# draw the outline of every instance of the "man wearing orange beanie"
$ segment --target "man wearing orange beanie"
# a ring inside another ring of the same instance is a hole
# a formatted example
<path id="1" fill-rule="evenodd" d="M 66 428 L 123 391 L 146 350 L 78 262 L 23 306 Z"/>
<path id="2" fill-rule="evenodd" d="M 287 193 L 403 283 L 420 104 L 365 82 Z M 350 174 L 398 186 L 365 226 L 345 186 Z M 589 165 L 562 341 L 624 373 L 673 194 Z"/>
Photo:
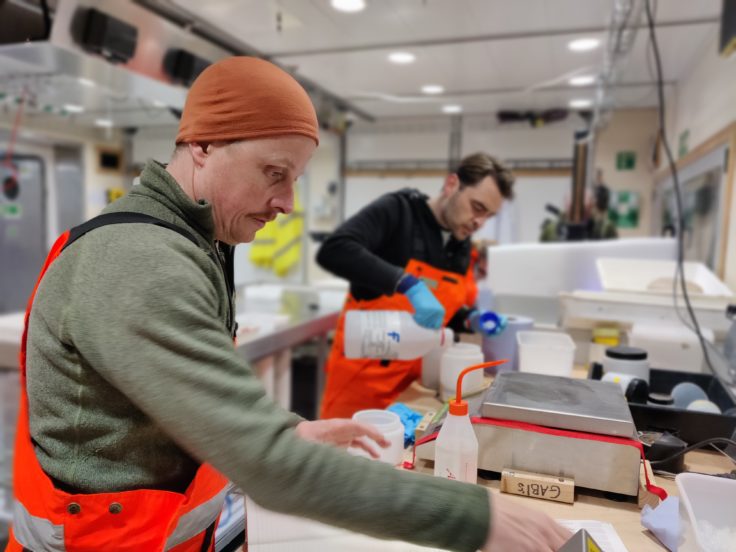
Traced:
<path id="1" fill-rule="evenodd" d="M 292 210 L 293 184 L 305 168 L 318 143 L 318 122 L 307 94 L 291 76 L 269 62 L 237 56 L 209 66 L 193 84 L 181 120 L 175 152 L 168 167 L 152 161 L 147 164 L 136 187 L 93 220 L 62 235 L 50 254 L 29 310 L 21 357 L 22 390 L 14 470 L 15 513 L 8 550 L 212 551 L 214 530 L 230 480 L 262 506 L 385 538 L 400 539 L 455 550 L 552 550 L 562 543 L 566 534 L 545 516 L 525 510 L 479 487 L 403 472 L 383 464 L 349 456 L 339 448 L 354 445 L 375 453 L 365 438 L 387 445 L 374 429 L 346 420 L 306 422 L 269 401 L 253 372 L 232 345 L 235 328 L 231 263 L 233 245 L 251 241 L 256 231 L 275 216 Z"/>

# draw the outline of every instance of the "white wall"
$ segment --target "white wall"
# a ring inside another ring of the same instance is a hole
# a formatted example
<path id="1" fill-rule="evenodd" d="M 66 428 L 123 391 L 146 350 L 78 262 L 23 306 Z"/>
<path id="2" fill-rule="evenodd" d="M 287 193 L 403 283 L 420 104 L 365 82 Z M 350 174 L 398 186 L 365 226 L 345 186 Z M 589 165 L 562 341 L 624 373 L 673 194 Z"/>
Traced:
<path id="1" fill-rule="evenodd" d="M 424 119 L 405 119 L 357 124 L 348 134 L 348 162 L 380 160 L 439 160 L 448 158 L 450 127 L 449 118 L 428 118 Z M 569 120 L 539 128 L 532 128 L 526 123 L 499 125 L 493 117 L 479 116 L 464 120 L 463 126 L 462 153 L 484 151 L 501 158 L 567 159 L 572 157 L 574 131 L 583 128 L 583 123 L 575 114 Z"/>
<path id="2" fill-rule="evenodd" d="M 689 130 L 689 145 L 690 151 L 728 125 L 736 120 L 736 53 L 728 58 L 720 57 L 717 47 L 718 36 L 715 32 L 704 46 L 699 55 L 677 84 L 676 89 L 676 100 L 672 102 L 673 122 L 669 129 L 670 143 L 676 157 L 677 153 L 678 138 L 683 131 Z"/>
<path id="3" fill-rule="evenodd" d="M 132 160 L 133 164 L 141 166 L 147 161 L 151 159 L 167 164 L 175 148 L 175 140 L 178 128 L 177 126 L 162 126 L 160 127 L 148 127 L 139 129 L 134 136 L 133 140 L 132 155 Z"/>
<path id="4" fill-rule="evenodd" d="M 721 57 L 717 50 L 718 35 L 714 34 L 707 42 L 691 66 L 677 84 L 676 91 L 676 99 L 670 103 L 668 110 L 669 139 L 675 157 L 678 153 L 678 138 L 685 131 L 689 132 L 688 145 L 691 152 L 721 130 L 736 122 L 736 55 L 732 55 L 728 58 Z M 726 234 L 720 237 L 726 239 L 726 257 L 724 263 L 724 280 L 732 289 L 736 289 L 736 215 L 736 182 L 724 182 L 724 189 L 732 188 L 731 199 L 726 215 L 728 222 Z M 733 167 L 735 151 L 730 152 L 730 162 Z"/>
<path id="5" fill-rule="evenodd" d="M 634 191 L 639 193 L 640 202 L 640 217 L 638 229 L 620 229 L 618 234 L 622 237 L 647 236 L 651 234 L 652 206 L 652 198 L 654 190 L 654 167 L 652 161 L 658 127 L 657 114 L 655 109 L 615 110 L 606 128 L 599 133 L 596 141 L 595 160 L 595 167 L 603 170 L 604 180 L 611 190 Z M 616 154 L 621 151 L 634 151 L 636 155 L 635 169 L 621 171 L 616 168 Z"/>
<path id="6" fill-rule="evenodd" d="M 347 179 L 346 188 L 346 197 L 345 214 L 346 218 L 353 216 L 362 208 L 384 194 L 406 188 L 415 188 L 431 197 L 438 195 L 441 189 L 443 182 L 441 177 L 388 177 L 384 178 L 369 176 L 352 176 Z"/>
<path id="7" fill-rule="evenodd" d="M 503 232 L 498 243 L 515 243 L 538 242 L 543 221 L 548 218 L 555 219 L 554 215 L 545 210 L 546 204 L 551 204 L 559 208 L 563 207 L 571 191 L 571 177 L 532 177 L 526 176 L 518 178 L 514 186 L 515 192 L 515 200 L 509 204 L 510 210 L 501 216 L 509 219 L 512 229 L 508 239 L 503 239 Z"/>

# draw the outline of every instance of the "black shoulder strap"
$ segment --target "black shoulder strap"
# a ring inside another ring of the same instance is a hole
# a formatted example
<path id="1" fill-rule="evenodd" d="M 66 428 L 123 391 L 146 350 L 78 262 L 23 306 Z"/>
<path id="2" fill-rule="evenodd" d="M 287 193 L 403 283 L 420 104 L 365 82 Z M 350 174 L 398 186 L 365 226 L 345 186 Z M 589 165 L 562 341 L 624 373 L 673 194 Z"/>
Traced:
<path id="1" fill-rule="evenodd" d="M 143 213 L 131 212 L 117 212 L 99 215 L 82 224 L 71 229 L 69 237 L 62 250 L 67 248 L 75 241 L 94 229 L 104 226 L 113 224 L 132 223 L 141 223 L 152 224 L 166 228 L 178 233 L 199 247 L 199 245 L 195 237 L 188 231 L 174 224 Z"/>

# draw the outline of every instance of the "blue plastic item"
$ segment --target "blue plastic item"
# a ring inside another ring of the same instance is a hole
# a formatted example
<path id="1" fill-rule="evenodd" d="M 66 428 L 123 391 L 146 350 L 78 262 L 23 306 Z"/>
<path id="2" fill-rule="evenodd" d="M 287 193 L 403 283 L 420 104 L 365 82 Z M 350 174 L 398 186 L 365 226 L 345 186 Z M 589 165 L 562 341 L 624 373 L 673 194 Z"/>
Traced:
<path id="1" fill-rule="evenodd" d="M 477 333 L 481 333 L 486 336 L 493 336 L 502 333 L 508 324 L 508 320 L 506 316 L 498 314 L 492 311 L 484 310 L 474 310 L 469 317 L 469 325 L 472 330 Z"/>
<path id="2" fill-rule="evenodd" d="M 422 414 L 411 409 L 402 403 L 394 403 L 387 408 L 387 410 L 393 412 L 399 416 L 404 426 L 404 446 L 406 447 L 414 443 L 415 433 L 416 428 L 424 416 Z"/>
<path id="3" fill-rule="evenodd" d="M 445 309 L 428 288 L 421 280 L 417 280 L 416 283 L 406 290 L 404 294 L 410 301 L 415 311 L 413 318 L 420 326 L 431 329 L 440 329 L 442 325 L 445 313 Z"/>

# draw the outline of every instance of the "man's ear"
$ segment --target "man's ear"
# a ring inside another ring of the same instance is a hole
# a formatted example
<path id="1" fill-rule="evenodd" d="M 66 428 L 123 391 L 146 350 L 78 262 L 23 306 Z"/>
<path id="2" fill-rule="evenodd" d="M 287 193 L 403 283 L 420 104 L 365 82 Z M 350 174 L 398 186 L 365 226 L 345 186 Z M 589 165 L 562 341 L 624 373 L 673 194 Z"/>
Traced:
<path id="1" fill-rule="evenodd" d="M 210 147 L 210 144 L 205 142 L 192 142 L 188 144 L 191 155 L 196 167 L 199 168 L 203 167 L 208 156 Z"/>
<path id="2" fill-rule="evenodd" d="M 448 196 L 452 195 L 455 191 L 459 189 L 460 183 L 458 176 L 454 173 L 452 173 L 447 175 L 443 186 L 442 193 L 443 196 Z"/>

